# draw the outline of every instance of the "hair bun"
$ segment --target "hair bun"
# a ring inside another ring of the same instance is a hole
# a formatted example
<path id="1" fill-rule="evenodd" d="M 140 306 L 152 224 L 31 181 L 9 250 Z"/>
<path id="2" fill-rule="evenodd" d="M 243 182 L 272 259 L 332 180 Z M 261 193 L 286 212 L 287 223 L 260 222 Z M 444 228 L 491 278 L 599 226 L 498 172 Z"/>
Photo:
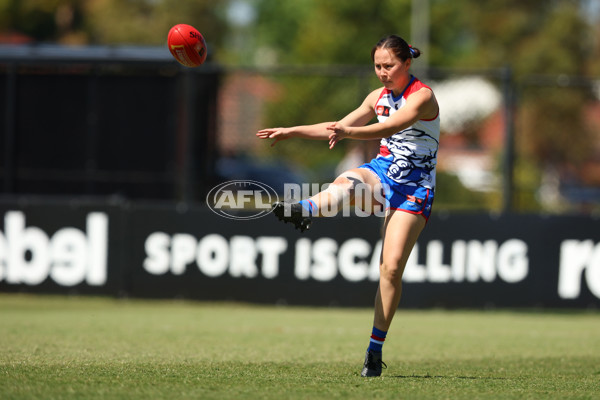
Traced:
<path id="1" fill-rule="evenodd" d="M 409 44 L 409 48 L 412 58 L 418 58 L 421 54 L 421 53 L 419 49 L 414 47 L 410 45 Z"/>

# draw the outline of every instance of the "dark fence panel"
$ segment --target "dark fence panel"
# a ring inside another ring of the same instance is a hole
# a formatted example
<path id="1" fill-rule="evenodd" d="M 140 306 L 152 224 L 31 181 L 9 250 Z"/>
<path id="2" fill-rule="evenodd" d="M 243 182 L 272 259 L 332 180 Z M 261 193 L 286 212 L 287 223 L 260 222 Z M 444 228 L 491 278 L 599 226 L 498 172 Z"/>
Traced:
<path id="1" fill-rule="evenodd" d="M 122 295 L 147 298 L 179 298 L 307 305 L 371 306 L 377 285 L 381 222 L 380 218 L 340 217 L 317 219 L 311 230 L 303 234 L 267 215 L 253 220 L 226 219 L 201 206 L 189 208 L 183 205 L 131 203 L 77 203 L 66 201 L 7 201 L 0 208 L 5 221 L 0 234 L 0 290 L 42 293 L 68 293 Z M 411 256 L 404 277 L 402 307 L 600 307 L 600 233 L 598 220 L 585 217 L 547 217 L 528 215 L 449 215 L 433 215 Z"/>
<path id="2" fill-rule="evenodd" d="M 208 64 L 198 69 L 189 69 L 179 66 L 165 49 L 137 49 L 137 53 L 118 48 L 111 52 L 101 48 L 89 49 L 47 48 L 42 47 L 0 48 L 0 104 L 2 111 L 0 118 L 0 177 L 3 181 L 2 194 L 18 194 L 97 196 L 116 195 L 132 199 L 150 199 L 195 201 L 202 198 L 215 182 L 207 177 L 214 177 L 217 96 L 221 71 L 217 66 Z M 136 59 L 127 58 L 136 53 Z"/>

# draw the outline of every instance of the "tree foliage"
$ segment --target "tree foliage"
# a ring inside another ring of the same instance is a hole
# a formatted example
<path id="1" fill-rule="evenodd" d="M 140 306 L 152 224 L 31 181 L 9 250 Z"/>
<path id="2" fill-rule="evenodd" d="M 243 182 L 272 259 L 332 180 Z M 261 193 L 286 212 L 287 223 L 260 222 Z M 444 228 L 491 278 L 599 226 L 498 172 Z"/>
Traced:
<path id="1" fill-rule="evenodd" d="M 330 64 L 348 64 L 369 65 L 371 61 L 369 53 L 371 48 L 380 37 L 394 32 L 409 37 L 410 1 L 375 0 L 369 1 L 307 0 L 278 1 L 274 0 L 258 0 L 257 5 L 258 10 L 257 31 L 259 46 L 268 46 L 276 52 L 279 63 Z"/>
<path id="2" fill-rule="evenodd" d="M 70 37 L 83 30 L 85 13 L 82 0 L 0 0 L 0 32 L 7 33 L 17 33 L 28 37 L 35 41 L 53 41 Z"/>
<path id="3" fill-rule="evenodd" d="M 166 35 L 170 27 L 178 23 L 187 23 L 195 26 L 205 35 L 210 43 L 218 46 L 228 30 L 222 10 L 226 3 L 221 2 L 219 7 L 213 0 L 0 0 L 0 32 L 16 32 L 31 37 L 34 41 L 85 44 L 125 44 L 160 45 L 165 43 Z"/>
<path id="4" fill-rule="evenodd" d="M 223 21 L 222 15 L 212 0 L 163 0 L 159 1 L 139 0 L 95 0 L 90 3 L 88 11 L 90 31 L 95 42 L 108 43 L 131 43 L 161 45 L 166 41 L 166 34 L 171 26 L 180 23 L 186 23 L 194 26 L 201 31 L 208 41 L 217 45 L 228 29 Z"/>

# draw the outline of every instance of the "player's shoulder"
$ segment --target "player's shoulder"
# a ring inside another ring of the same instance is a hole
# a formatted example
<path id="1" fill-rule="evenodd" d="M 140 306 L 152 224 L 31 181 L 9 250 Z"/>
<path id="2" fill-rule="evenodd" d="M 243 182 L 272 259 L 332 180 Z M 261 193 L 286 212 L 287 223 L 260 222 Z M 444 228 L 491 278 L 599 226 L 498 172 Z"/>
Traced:
<path id="1" fill-rule="evenodd" d="M 407 102 L 414 103 L 414 102 L 421 103 L 435 103 L 435 96 L 433 91 L 430 86 L 426 85 L 421 81 L 419 79 L 415 78 L 412 83 L 405 92 L 404 96 Z"/>
<path id="2" fill-rule="evenodd" d="M 433 95 L 433 91 L 430 86 L 422 82 L 422 81 L 415 77 L 410 86 L 409 86 L 405 92 L 405 97 L 407 97 L 414 93 L 426 94 Z"/>
<path id="3" fill-rule="evenodd" d="M 423 110 L 424 114 L 421 119 L 428 120 L 435 119 L 439 114 L 439 106 L 432 89 L 427 85 L 423 84 L 420 80 L 407 89 L 405 96 L 407 103 L 410 103 Z"/>

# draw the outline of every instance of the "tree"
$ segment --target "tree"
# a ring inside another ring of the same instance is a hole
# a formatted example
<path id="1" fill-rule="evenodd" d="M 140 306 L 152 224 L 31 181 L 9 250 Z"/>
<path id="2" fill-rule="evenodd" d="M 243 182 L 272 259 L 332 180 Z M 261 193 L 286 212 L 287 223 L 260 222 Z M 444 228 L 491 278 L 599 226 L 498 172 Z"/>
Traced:
<path id="1" fill-rule="evenodd" d="M 257 38 L 258 46 L 265 46 L 276 52 L 279 63 L 324 64 L 337 64 L 370 65 L 369 51 L 378 39 L 388 34 L 397 33 L 406 37 L 409 33 L 410 9 L 410 0 L 395 1 L 389 0 L 354 1 L 318 0 L 292 0 L 288 1 L 268 0 L 258 0 Z"/>
<path id="2" fill-rule="evenodd" d="M 186 23 L 194 26 L 201 32 L 209 44 L 209 52 L 213 51 L 210 46 L 218 47 L 227 29 L 227 25 L 224 19 L 224 15 L 212 0 L 162 0 L 158 1 L 144 0 L 94 0 L 88 2 L 86 7 L 87 25 L 92 43 L 115 44 L 119 43 L 134 44 L 161 45 L 165 43 L 168 30 L 174 25 L 180 23 Z"/>
<path id="3" fill-rule="evenodd" d="M 43 42 L 76 43 L 81 44 L 119 44 L 164 45 L 169 28 L 178 23 L 188 23 L 200 30 L 210 44 L 209 51 L 213 51 L 212 46 L 218 48 L 228 29 L 223 10 L 229 2 L 220 2 L 218 6 L 211 0 L 0 0 L 0 31 L 9 32 L 17 32 L 30 36 L 34 41 Z"/>
<path id="4" fill-rule="evenodd" d="M 18 33 L 26 36 L 35 41 L 45 41 L 76 40 L 83 28 L 83 2 L 79 0 L 1 0 L 0 5 L 0 32 L 11 33 Z"/>

